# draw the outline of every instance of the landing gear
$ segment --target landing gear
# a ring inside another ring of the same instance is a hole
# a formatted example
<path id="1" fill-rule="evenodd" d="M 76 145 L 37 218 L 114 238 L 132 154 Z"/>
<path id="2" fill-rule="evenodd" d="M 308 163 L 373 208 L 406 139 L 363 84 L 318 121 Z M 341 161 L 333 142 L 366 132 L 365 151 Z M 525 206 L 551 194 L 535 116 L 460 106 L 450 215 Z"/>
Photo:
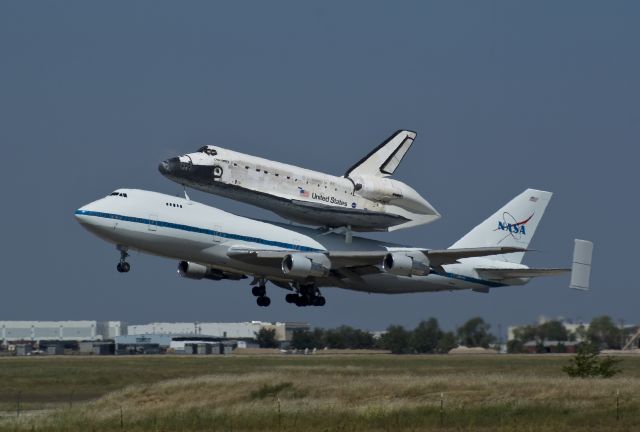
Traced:
<path id="1" fill-rule="evenodd" d="M 294 304 L 299 307 L 312 306 L 323 306 L 326 304 L 326 300 L 321 294 L 318 288 L 314 285 L 300 285 L 298 289 L 298 294 L 286 294 L 285 300 L 289 303 Z"/>
<path id="2" fill-rule="evenodd" d="M 126 273 L 130 271 L 130 264 L 127 262 L 117 263 L 117 271 L 121 273 Z"/>
<path id="3" fill-rule="evenodd" d="M 270 298 L 266 294 L 266 281 L 263 279 L 255 281 L 259 284 L 252 287 L 252 294 L 257 297 L 256 301 L 258 306 L 265 307 L 269 306 L 271 302 Z"/>
<path id="4" fill-rule="evenodd" d="M 126 258 L 130 256 L 129 255 L 126 248 L 119 246 L 118 245 L 118 249 L 120 252 L 121 258 L 120 256 L 120 261 L 117 265 L 117 271 L 121 273 L 125 273 L 129 272 L 131 267 L 130 265 L 126 260 Z"/>
<path id="5" fill-rule="evenodd" d="M 258 306 L 264 307 L 268 307 L 270 305 L 271 301 L 269 297 L 265 296 L 259 296 L 261 297 L 257 297 L 257 302 Z"/>
<path id="6" fill-rule="evenodd" d="M 261 297 L 266 295 L 266 289 L 265 285 L 259 285 L 252 287 L 252 294 L 256 297 Z"/>

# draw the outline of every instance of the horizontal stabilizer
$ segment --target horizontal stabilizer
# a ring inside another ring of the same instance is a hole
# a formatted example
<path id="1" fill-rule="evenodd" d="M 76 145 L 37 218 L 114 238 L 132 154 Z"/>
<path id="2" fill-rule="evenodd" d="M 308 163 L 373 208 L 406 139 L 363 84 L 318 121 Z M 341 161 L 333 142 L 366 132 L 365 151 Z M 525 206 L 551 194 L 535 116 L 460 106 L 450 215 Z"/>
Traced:
<path id="1" fill-rule="evenodd" d="M 562 268 L 537 268 L 533 269 L 521 268 L 516 269 L 498 268 L 477 268 L 475 269 L 482 278 L 497 281 L 501 281 L 506 279 L 525 278 L 530 278 L 542 276 L 549 276 L 560 275 L 570 271 L 570 269 Z"/>
<path id="2" fill-rule="evenodd" d="M 593 243 L 589 241 L 583 240 L 575 239 L 574 248 L 572 269 L 570 287 L 576 289 L 583 290 L 587 290 L 589 289 L 593 247 Z"/>

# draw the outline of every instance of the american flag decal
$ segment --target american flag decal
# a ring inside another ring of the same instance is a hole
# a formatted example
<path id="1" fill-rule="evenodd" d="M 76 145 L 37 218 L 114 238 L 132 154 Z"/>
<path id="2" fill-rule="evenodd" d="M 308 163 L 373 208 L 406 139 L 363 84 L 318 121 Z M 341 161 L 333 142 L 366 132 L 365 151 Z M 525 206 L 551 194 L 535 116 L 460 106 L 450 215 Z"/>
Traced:
<path id="1" fill-rule="evenodd" d="M 305 197 L 309 197 L 309 192 L 305 190 L 302 187 L 298 187 L 300 196 Z"/>

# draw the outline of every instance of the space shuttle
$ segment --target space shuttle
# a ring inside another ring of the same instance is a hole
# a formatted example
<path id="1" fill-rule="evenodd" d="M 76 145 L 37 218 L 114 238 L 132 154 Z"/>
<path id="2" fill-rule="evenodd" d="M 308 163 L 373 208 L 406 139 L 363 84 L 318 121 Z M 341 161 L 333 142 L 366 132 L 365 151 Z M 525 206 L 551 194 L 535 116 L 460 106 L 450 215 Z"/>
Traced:
<path id="1" fill-rule="evenodd" d="M 208 145 L 202 147 L 195 152 L 168 159 L 159 164 L 159 171 L 166 177 L 179 184 L 267 209 L 290 221 L 302 224 L 352 231 L 391 231 L 426 224 L 439 219 L 440 215 L 432 205 L 410 186 L 391 178 L 410 148 L 416 136 L 415 131 L 399 130 L 345 172 L 344 176 L 336 176 L 237 152 L 217 146 Z"/>

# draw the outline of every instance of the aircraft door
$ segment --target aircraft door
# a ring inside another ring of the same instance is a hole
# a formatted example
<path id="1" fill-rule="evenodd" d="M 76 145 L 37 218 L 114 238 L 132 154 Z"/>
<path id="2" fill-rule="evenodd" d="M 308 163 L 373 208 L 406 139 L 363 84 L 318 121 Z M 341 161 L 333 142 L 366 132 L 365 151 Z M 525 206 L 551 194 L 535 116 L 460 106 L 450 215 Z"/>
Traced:
<path id="1" fill-rule="evenodd" d="M 151 231 L 157 231 L 158 216 L 154 214 L 151 214 L 150 216 L 149 214 L 148 230 Z"/>

